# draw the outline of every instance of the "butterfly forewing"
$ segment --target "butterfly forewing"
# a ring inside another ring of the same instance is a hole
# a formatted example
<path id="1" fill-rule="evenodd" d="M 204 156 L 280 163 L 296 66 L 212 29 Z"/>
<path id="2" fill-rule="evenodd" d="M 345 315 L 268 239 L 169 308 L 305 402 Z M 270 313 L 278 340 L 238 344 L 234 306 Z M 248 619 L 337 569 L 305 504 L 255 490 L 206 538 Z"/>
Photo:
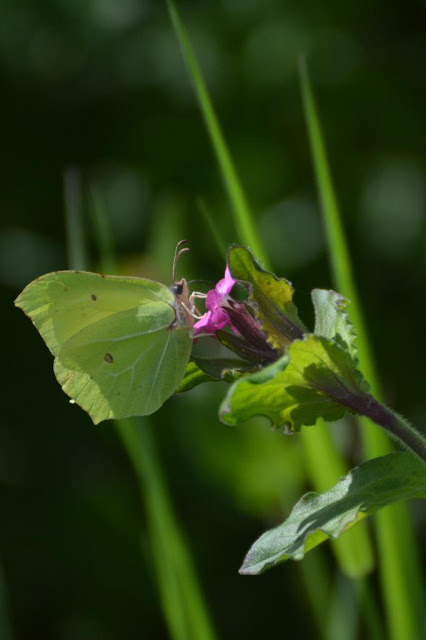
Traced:
<path id="1" fill-rule="evenodd" d="M 175 298 L 165 285 L 150 280 L 139 278 L 126 278 L 118 276 L 103 276 L 95 273 L 72 271 L 59 271 L 42 276 L 28 285 L 14 302 L 31 318 L 54 356 L 65 342 L 79 331 L 105 318 L 109 318 L 120 312 L 154 302 L 167 302 L 173 306 Z"/>

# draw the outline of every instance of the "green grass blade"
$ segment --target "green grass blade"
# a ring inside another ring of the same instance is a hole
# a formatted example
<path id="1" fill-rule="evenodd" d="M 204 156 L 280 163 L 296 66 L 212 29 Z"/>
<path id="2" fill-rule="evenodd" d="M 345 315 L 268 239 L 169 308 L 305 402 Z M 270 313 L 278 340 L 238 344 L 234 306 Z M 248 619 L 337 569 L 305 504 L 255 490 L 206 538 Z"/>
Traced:
<path id="1" fill-rule="evenodd" d="M 407 510 L 404 505 L 394 505 L 376 515 L 376 523 L 382 588 L 387 612 L 390 637 L 394 639 L 414 640 L 420 637 L 421 611 L 419 605 L 422 599 L 421 578 L 415 541 Z M 337 290 L 348 298 L 352 303 L 348 309 L 352 321 L 357 331 L 360 367 L 371 385 L 373 394 L 380 398 L 380 390 L 354 280 L 350 257 L 328 163 L 324 141 L 309 79 L 306 64 L 302 61 L 300 71 L 302 96 L 318 190 L 321 203 L 333 275 Z M 392 445 L 387 435 L 367 419 L 361 420 L 364 443 L 368 457 L 376 457 L 387 453 L 392 450 Z"/>
<path id="2" fill-rule="evenodd" d="M 374 587 L 367 578 L 361 578 L 357 583 L 358 596 L 363 613 L 365 622 L 365 626 L 368 631 L 368 637 L 377 640 L 386 640 L 386 636 L 384 626 L 384 622 L 381 612 L 377 606 L 377 601 Z"/>
<path id="3" fill-rule="evenodd" d="M 357 343 L 361 368 L 370 383 L 374 395 L 378 395 L 378 385 L 365 325 L 354 280 L 350 257 L 339 210 L 336 196 L 329 169 L 324 142 L 309 80 L 306 65 L 303 59 L 300 64 L 300 71 L 303 102 L 308 130 L 312 156 L 321 206 L 333 276 L 338 291 L 346 296 L 351 302 L 348 311 L 357 333 Z M 390 447 L 385 451 L 378 452 L 373 455 L 382 455 L 391 451 Z M 386 434 L 382 434 L 384 443 L 388 440 Z"/>
<path id="4" fill-rule="evenodd" d="M 227 251 L 227 247 L 225 242 L 221 234 L 217 225 L 216 225 L 212 216 L 204 201 L 200 197 L 197 200 L 197 206 L 210 232 L 211 236 L 215 242 L 217 250 L 222 258 L 226 261 Z"/>
<path id="5" fill-rule="evenodd" d="M 328 640 L 356 640 L 358 636 L 358 599 L 355 593 L 355 582 L 350 580 L 341 574 L 337 574 L 335 578 L 335 582 L 332 594 L 330 611 L 327 622 L 327 636 Z"/>
<path id="6" fill-rule="evenodd" d="M 260 239 L 243 190 L 214 109 L 199 65 L 185 28 L 175 6 L 171 0 L 167 0 L 169 14 L 191 77 L 205 123 L 221 172 L 231 202 L 235 226 L 241 243 L 251 248 L 253 252 L 263 263 L 267 267 L 269 263 L 266 252 Z"/>
<path id="7" fill-rule="evenodd" d="M 269 264 L 267 253 L 260 241 L 260 235 L 256 228 L 247 204 L 247 200 L 237 176 L 227 145 L 223 136 L 198 64 L 187 34 L 176 8 L 172 2 L 168 0 L 169 11 L 174 28 L 179 40 L 185 61 L 188 67 L 204 119 L 222 171 L 223 177 L 229 193 L 238 235 L 239 242 L 252 248 L 255 255 L 262 260 L 265 265 Z M 361 524 L 351 535 L 352 541 L 338 542 L 340 551 L 338 560 L 344 559 L 343 570 L 347 567 L 351 567 L 351 576 L 358 565 L 361 576 L 364 568 L 371 564 L 371 549 L 369 549 L 365 525 Z M 321 460 L 314 456 L 309 459 L 309 474 L 313 480 L 315 488 L 321 490 L 314 483 L 321 472 L 319 467 L 324 465 L 323 460 L 331 459 L 339 456 L 334 444 L 330 438 L 320 433 L 319 438 L 323 439 L 322 446 L 325 458 Z M 328 489 L 338 480 L 340 473 L 334 476 L 330 469 Z M 346 473 L 347 468 L 341 459 L 341 465 Z"/>
<path id="8" fill-rule="evenodd" d="M 312 617 L 316 627 L 316 640 L 330 640 L 327 636 L 327 614 L 324 613 L 329 611 L 331 592 L 331 572 L 336 569 L 329 561 L 324 548 L 318 547 L 315 553 L 309 553 L 304 557 L 303 562 L 297 563 L 300 572 L 302 576 L 307 596 L 311 605 Z"/>
<path id="9" fill-rule="evenodd" d="M 147 508 L 151 547 L 155 562 L 161 600 L 172 640 L 214 640 L 215 636 L 200 591 L 192 563 L 172 511 L 164 482 L 147 421 L 142 426 L 135 420 L 116 422 L 117 429 L 137 476 L 143 503 Z M 87 243 L 83 225 L 81 184 L 77 173 L 67 174 L 65 194 L 66 207 L 65 208 L 67 236 L 69 250 L 70 268 L 89 269 L 86 249 Z M 115 256 L 108 225 L 100 200 L 96 202 L 92 199 L 91 206 L 98 205 L 96 211 L 92 211 L 96 243 L 100 254 L 101 269 L 115 271 Z"/>
<path id="10" fill-rule="evenodd" d="M 117 420 L 117 428 L 135 471 L 148 518 L 152 547 L 162 601 L 172 637 L 178 640 L 214 640 L 215 636 L 200 591 L 194 569 L 181 533 L 171 509 L 154 444 L 148 419 Z"/>

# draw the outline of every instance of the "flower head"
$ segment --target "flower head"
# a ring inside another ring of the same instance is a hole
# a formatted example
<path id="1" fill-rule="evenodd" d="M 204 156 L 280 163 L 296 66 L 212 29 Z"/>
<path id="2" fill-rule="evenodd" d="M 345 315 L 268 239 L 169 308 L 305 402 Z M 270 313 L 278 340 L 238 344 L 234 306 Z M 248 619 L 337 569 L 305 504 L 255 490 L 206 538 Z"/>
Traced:
<path id="1" fill-rule="evenodd" d="M 235 283 L 227 264 L 224 278 L 219 281 L 214 288 L 207 293 L 206 302 L 207 312 L 193 326 L 195 335 L 203 332 L 213 334 L 230 322 L 228 314 L 221 306 L 222 301 L 229 295 Z"/>

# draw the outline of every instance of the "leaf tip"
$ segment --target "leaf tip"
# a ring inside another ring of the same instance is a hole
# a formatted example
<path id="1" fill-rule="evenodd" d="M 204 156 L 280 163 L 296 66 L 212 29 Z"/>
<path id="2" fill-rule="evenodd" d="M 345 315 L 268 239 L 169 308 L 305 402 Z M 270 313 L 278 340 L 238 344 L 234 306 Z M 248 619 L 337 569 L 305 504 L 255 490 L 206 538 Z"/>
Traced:
<path id="1" fill-rule="evenodd" d="M 249 567 L 245 567 L 247 566 L 243 563 L 243 564 L 238 571 L 239 575 L 254 575 L 256 574 L 252 572 Z"/>
<path id="2" fill-rule="evenodd" d="M 249 575 L 251 576 L 258 575 L 263 572 L 264 568 L 261 562 L 259 568 L 259 562 L 253 562 L 253 559 L 251 555 L 251 548 L 247 553 L 239 570 L 238 571 L 239 575 Z"/>

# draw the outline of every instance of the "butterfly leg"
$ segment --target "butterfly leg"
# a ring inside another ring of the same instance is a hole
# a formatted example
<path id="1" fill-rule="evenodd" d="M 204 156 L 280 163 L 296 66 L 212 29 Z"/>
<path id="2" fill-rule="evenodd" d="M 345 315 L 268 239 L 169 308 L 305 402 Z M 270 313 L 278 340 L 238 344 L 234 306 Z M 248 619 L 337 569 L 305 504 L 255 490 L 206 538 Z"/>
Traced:
<path id="1" fill-rule="evenodd" d="M 207 293 L 198 292 L 194 291 L 196 292 L 192 292 L 189 298 L 190 308 L 191 306 L 191 312 L 190 312 L 193 317 L 198 319 L 202 317 L 204 314 L 200 313 L 196 306 L 194 302 L 194 300 L 199 299 L 203 299 L 204 301 L 207 297 Z"/>
<path id="2" fill-rule="evenodd" d="M 194 304 L 190 301 L 191 302 L 191 306 L 189 307 L 183 302 L 181 300 L 180 304 L 185 310 L 191 316 L 196 319 L 199 319 L 205 314 L 201 314 Z"/>

